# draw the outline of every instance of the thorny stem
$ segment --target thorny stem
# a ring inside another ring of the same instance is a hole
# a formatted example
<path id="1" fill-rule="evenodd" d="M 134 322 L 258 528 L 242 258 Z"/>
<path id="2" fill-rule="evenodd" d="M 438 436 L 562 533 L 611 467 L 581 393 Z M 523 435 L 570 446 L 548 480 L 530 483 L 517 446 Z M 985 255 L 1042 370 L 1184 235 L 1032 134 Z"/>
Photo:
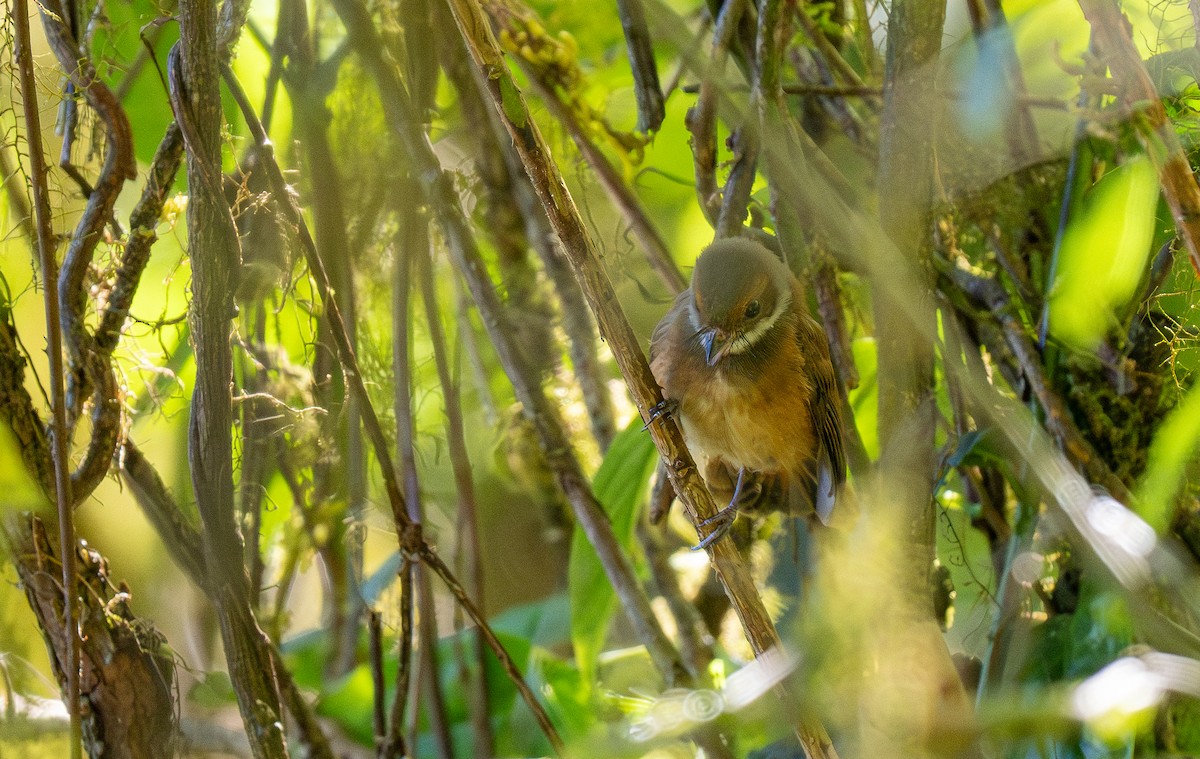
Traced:
<path id="1" fill-rule="evenodd" d="M 66 644 L 66 661 L 59 664 L 65 675 L 64 701 L 70 720 L 70 756 L 75 759 L 82 756 L 79 678 L 80 655 L 76 616 L 75 537 L 67 444 L 67 424 L 63 338 L 60 328 L 58 294 L 53 285 L 56 268 L 51 204 L 46 179 L 47 170 L 43 149 L 32 56 L 30 48 L 29 12 L 26 0 L 13 0 L 14 54 L 17 61 L 30 162 L 30 176 L 37 231 L 36 243 L 44 282 L 43 289 L 54 427 L 53 450 L 55 497 L 59 527 L 59 545 L 63 599 L 63 627 Z"/>

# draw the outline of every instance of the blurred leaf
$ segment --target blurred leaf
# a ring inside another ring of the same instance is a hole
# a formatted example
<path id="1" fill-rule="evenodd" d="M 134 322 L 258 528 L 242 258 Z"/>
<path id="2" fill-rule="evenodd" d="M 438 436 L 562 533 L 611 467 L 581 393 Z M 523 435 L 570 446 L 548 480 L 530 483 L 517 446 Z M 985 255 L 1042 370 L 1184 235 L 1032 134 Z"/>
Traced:
<path id="1" fill-rule="evenodd" d="M 631 554 L 637 516 L 647 483 L 656 464 L 655 445 L 638 420 L 630 425 L 615 438 L 593 481 L 594 493 L 608 515 L 618 542 L 627 555 Z M 577 524 L 573 538 L 568 574 L 571 609 L 571 633 L 576 658 L 584 683 L 592 683 L 595 676 L 597 658 L 603 645 L 611 618 L 616 606 L 616 597 L 598 556 L 581 528 Z"/>
<path id="2" fill-rule="evenodd" d="M 1060 257 L 1059 273 L 1051 294 L 1051 329 L 1057 337 L 1075 346 L 1092 347 L 1114 323 L 1113 310 L 1127 302 L 1137 288 L 1151 253 L 1159 188 L 1154 166 L 1147 157 L 1137 157 L 1126 162 L 1100 179 L 1086 198 L 1080 213 L 1071 221 L 1064 237 Z"/>
<path id="3" fill-rule="evenodd" d="M 566 593 L 557 593 L 538 601 L 509 608 L 491 620 L 493 631 L 519 637 L 542 647 L 553 648 L 570 640 L 570 611 L 569 600 Z"/>
<path id="4" fill-rule="evenodd" d="M 540 672 L 545 683 L 543 691 L 556 723 L 565 732 L 568 741 L 572 735 L 583 735 L 595 722 L 596 718 L 593 705 L 588 698 L 589 689 L 583 681 L 581 671 L 569 662 L 548 657 L 540 660 Z"/>
<path id="5" fill-rule="evenodd" d="M 329 635 L 327 630 L 318 628 L 306 631 L 284 641 L 280 647 L 283 654 L 296 682 L 300 687 L 318 690 L 323 686 L 324 669 L 328 654 Z"/>
<path id="6" fill-rule="evenodd" d="M 393 552 L 380 565 L 362 585 L 361 592 L 365 604 L 369 606 L 374 605 L 385 591 L 397 580 L 402 561 L 399 552 Z"/>
<path id="7" fill-rule="evenodd" d="M 237 703 L 235 692 L 228 674 L 222 671 L 214 671 L 205 673 L 202 679 L 192 686 L 188 693 L 189 700 L 200 706 L 210 708 L 218 708 Z"/>
<path id="8" fill-rule="evenodd" d="M 867 453 L 871 459 L 877 459 L 880 451 L 878 436 L 878 389 L 876 344 L 874 338 L 860 338 L 852 342 L 853 359 L 859 372 L 860 380 L 858 387 L 849 392 L 849 402 L 854 413 L 854 421 Z"/>
<path id="9" fill-rule="evenodd" d="M 1178 406 L 1159 427 L 1147 457 L 1147 469 L 1137 491 L 1137 509 L 1139 514 L 1160 533 L 1167 527 L 1174 509 L 1172 504 L 1183 483 L 1188 463 L 1193 460 L 1197 445 L 1200 441 L 1200 384 L 1188 391 Z"/>
<path id="10" fill-rule="evenodd" d="M 374 698 L 374 687 L 370 670 L 366 665 L 359 665 L 346 676 L 330 684 L 330 688 L 324 691 L 317 702 L 316 711 L 318 715 L 334 719 L 345 732 L 358 743 L 369 746 L 374 744 L 373 708 Z"/>
<path id="11" fill-rule="evenodd" d="M 23 466 L 0 466 L 0 489 L 5 494 L 6 506 L 10 508 L 20 507 L 25 508 L 41 508 L 46 504 L 46 499 Z M 8 426 L 0 424 L 0 461 L 17 462 L 21 460 L 17 441 Z"/>

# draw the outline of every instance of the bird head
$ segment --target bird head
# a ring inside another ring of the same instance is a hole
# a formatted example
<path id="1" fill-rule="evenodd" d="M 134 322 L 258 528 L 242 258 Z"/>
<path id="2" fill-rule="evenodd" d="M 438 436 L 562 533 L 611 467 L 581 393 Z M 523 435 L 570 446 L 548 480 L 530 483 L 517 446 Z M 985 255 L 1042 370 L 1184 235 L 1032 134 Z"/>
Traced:
<path id="1" fill-rule="evenodd" d="M 716 241 L 702 252 L 696 263 L 691 285 L 693 308 L 691 319 L 708 364 L 714 367 L 727 356 L 744 353 L 754 347 L 775 325 L 792 304 L 791 272 L 778 257 L 756 242 L 743 238 L 729 238 Z"/>

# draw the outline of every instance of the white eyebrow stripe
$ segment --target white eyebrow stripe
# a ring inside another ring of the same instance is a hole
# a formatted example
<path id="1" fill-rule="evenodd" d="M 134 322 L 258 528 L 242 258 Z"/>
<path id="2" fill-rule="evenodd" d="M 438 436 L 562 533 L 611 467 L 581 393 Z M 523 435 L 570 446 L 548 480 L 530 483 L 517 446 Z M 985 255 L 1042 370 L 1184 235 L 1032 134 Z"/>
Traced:
<path id="1" fill-rule="evenodd" d="M 738 338 L 731 341 L 727 350 L 732 354 L 740 354 L 751 348 L 759 340 L 777 323 L 782 314 L 786 312 L 792 306 L 792 297 L 791 288 L 786 286 L 781 288 L 782 297 L 776 303 L 775 309 L 765 318 L 760 321 Z"/>

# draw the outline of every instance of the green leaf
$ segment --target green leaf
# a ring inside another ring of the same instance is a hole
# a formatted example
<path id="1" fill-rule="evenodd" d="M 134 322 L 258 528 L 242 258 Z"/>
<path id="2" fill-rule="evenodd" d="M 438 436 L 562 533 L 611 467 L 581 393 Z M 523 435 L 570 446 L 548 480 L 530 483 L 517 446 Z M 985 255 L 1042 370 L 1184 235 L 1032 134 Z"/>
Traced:
<path id="1" fill-rule="evenodd" d="M 213 671 L 205 674 L 202 680 L 198 681 L 188 692 L 188 699 L 193 703 L 203 707 L 214 708 L 224 707 L 237 702 L 235 692 L 228 674 L 222 671 Z"/>
<path id="2" fill-rule="evenodd" d="M 1082 211 L 1069 225 L 1062 244 L 1059 273 L 1051 293 L 1051 331 L 1070 345 L 1091 348 L 1115 322 L 1114 310 L 1126 303 L 1137 288 L 1151 254 L 1159 189 L 1154 165 L 1144 156 L 1128 161 L 1099 180 L 1085 201 Z"/>
<path id="3" fill-rule="evenodd" d="M 1172 514 L 1174 499 L 1183 483 L 1188 463 L 1193 460 L 1197 445 L 1200 441 L 1200 384 L 1187 393 L 1177 407 L 1160 426 L 1147 456 L 1148 466 L 1137 491 L 1137 509 L 1140 515 L 1159 532 L 1165 530 Z"/>
<path id="4" fill-rule="evenodd" d="M 324 692 L 318 701 L 316 709 L 317 714 L 334 719 L 341 728 L 353 739 L 362 745 L 372 745 L 374 740 L 373 706 L 374 702 L 374 686 L 370 669 L 365 665 L 359 665 L 346 676 L 340 679 Z"/>
<path id="5" fill-rule="evenodd" d="M 557 649 L 570 641 L 570 601 L 565 591 L 532 602 L 511 607 L 497 615 L 491 621 L 491 627 L 498 635 L 502 633 L 519 638 L 548 649 Z"/>
<path id="6" fill-rule="evenodd" d="M 849 402 L 853 411 L 853 419 L 868 455 L 873 460 L 878 458 L 880 450 L 878 438 L 878 389 L 877 366 L 877 348 L 874 338 L 866 337 L 853 340 L 852 347 L 854 362 L 859 372 L 860 381 L 858 387 L 849 392 Z"/>
<path id="7" fill-rule="evenodd" d="M 593 481 L 594 493 L 610 518 L 617 541 L 627 554 L 631 554 L 637 515 L 647 483 L 656 463 L 655 448 L 650 436 L 643 430 L 639 420 L 622 431 L 614 440 Z M 616 597 L 598 556 L 581 528 L 577 524 L 573 538 L 568 573 L 571 608 L 571 636 L 583 682 L 591 684 L 595 676 L 597 658 L 603 645 L 611 618 L 616 608 Z"/>
<path id="8" fill-rule="evenodd" d="M 523 129 L 526 125 L 527 112 L 519 91 L 509 73 L 505 71 L 501 75 L 498 82 L 502 101 L 502 107 L 507 118 L 519 128 Z"/>
<path id="9" fill-rule="evenodd" d="M 297 684 L 302 687 L 319 690 L 325 686 L 324 679 L 325 664 L 331 654 L 330 649 L 330 634 L 325 628 L 314 628 L 298 634 L 284 641 L 281 645 L 281 650 Z M 365 628 L 359 637 L 365 640 Z"/>

